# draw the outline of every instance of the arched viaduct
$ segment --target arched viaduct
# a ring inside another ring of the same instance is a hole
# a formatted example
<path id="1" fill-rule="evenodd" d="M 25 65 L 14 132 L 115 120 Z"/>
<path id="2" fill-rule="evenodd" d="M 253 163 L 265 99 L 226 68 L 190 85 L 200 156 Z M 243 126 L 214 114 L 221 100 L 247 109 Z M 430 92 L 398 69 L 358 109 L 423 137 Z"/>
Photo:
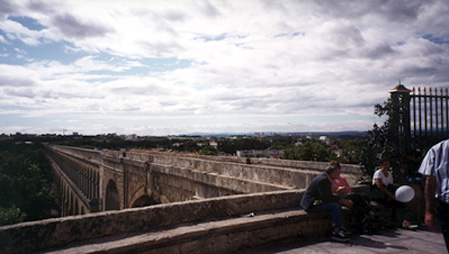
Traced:
<path id="1" fill-rule="evenodd" d="M 239 194 L 255 193 L 282 190 L 300 189 L 305 188 L 310 180 L 326 167 L 327 163 L 306 162 L 255 158 L 250 159 L 235 157 L 192 156 L 169 153 L 151 153 L 144 151 L 137 152 L 133 151 L 94 150 L 63 146 L 49 145 L 47 149 L 47 153 L 52 162 L 53 168 L 59 177 L 62 194 L 62 215 L 77 215 L 100 211 L 115 210 L 180 201 L 194 200 Z M 356 165 L 343 165 L 342 172 L 346 174 L 349 179 L 354 179 L 359 170 Z"/>
<path id="2" fill-rule="evenodd" d="M 0 227 L 0 253 L 26 253 L 38 251 L 49 251 L 53 253 L 177 253 L 190 253 L 194 250 L 199 253 L 228 252 L 241 248 L 301 235 L 312 235 L 329 230 L 329 217 L 325 214 L 309 215 L 298 206 L 306 186 L 316 175 L 321 174 L 328 164 L 322 163 L 273 159 L 182 155 L 174 153 L 150 153 L 146 151 L 128 151 L 94 150 L 62 146 L 48 145 L 47 152 L 62 187 L 63 217 Z M 342 165 L 342 172 L 352 185 L 360 172 L 357 165 Z M 256 213 L 255 218 L 246 218 L 241 214 Z M 358 191 L 365 191 L 364 186 L 357 186 Z"/>

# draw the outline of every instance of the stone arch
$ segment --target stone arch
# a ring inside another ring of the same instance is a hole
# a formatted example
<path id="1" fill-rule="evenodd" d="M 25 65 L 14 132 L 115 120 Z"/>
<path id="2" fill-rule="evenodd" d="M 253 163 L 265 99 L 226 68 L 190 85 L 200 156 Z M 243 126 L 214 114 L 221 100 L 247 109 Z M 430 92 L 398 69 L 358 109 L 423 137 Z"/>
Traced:
<path id="1" fill-rule="evenodd" d="M 113 180 L 109 180 L 106 190 L 106 199 L 105 210 L 118 210 L 120 209 L 120 205 L 119 196 L 116 184 Z"/>
<path id="2" fill-rule="evenodd" d="M 141 207 L 143 207 L 158 204 L 154 199 L 147 195 L 142 195 L 132 204 L 132 208 Z"/>

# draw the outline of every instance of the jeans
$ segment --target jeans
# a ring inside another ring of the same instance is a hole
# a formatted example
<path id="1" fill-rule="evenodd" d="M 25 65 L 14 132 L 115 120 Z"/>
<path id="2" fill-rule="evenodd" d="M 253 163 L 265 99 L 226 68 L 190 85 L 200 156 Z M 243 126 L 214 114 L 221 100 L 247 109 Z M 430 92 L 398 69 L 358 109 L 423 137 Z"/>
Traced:
<path id="1" fill-rule="evenodd" d="M 308 212 L 313 213 L 330 212 L 331 218 L 332 223 L 333 221 L 333 227 L 335 227 L 339 228 L 343 227 L 343 217 L 340 204 L 339 204 L 335 202 L 331 202 L 333 203 L 328 203 L 311 206 L 307 211 Z"/>
<path id="2" fill-rule="evenodd" d="M 446 247 L 449 254 L 449 204 L 448 204 L 444 202 L 439 199 L 437 199 L 436 204 L 436 210 L 435 208 L 437 218 L 444 236 Z"/>

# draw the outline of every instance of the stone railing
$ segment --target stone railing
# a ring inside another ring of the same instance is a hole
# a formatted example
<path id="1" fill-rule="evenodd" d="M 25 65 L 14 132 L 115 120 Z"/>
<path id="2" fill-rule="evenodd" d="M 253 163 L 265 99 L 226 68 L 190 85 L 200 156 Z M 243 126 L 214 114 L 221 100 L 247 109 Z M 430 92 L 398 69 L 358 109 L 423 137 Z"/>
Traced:
<path id="1" fill-rule="evenodd" d="M 0 253 L 25 253 L 60 248 L 69 244 L 110 236 L 132 233 L 150 231 L 185 224 L 196 224 L 209 221 L 230 219 L 239 217 L 243 214 L 253 213 L 257 214 L 270 213 L 275 214 L 290 209 L 300 210 L 299 203 L 305 190 L 288 190 L 242 195 L 238 195 L 201 200 L 181 202 L 115 211 L 104 212 L 79 216 L 75 216 L 24 223 L 0 227 Z M 313 223 L 325 224 L 329 217 L 323 216 L 312 216 Z M 307 214 L 299 211 L 294 213 L 294 218 L 303 217 L 300 221 L 307 221 Z M 315 233 L 324 227 L 313 229 L 301 229 L 290 233 L 303 232 Z M 358 192 L 367 192 L 366 186 L 357 186 L 353 189 Z M 289 220 L 288 213 L 285 218 L 271 218 L 276 221 Z M 310 227 L 308 223 L 302 223 L 297 226 Z M 257 227 L 257 223 L 249 228 Z"/>
<path id="2" fill-rule="evenodd" d="M 244 195 L 239 195 L 202 200 L 181 202 L 138 208 L 76 216 L 22 223 L 13 225 L 0 227 L 0 253 L 29 252 L 86 240 L 112 235 L 116 235 L 129 232 L 143 231 L 190 222 L 194 222 L 236 216 L 247 213 L 298 207 L 303 191 L 299 190 L 282 191 Z"/>

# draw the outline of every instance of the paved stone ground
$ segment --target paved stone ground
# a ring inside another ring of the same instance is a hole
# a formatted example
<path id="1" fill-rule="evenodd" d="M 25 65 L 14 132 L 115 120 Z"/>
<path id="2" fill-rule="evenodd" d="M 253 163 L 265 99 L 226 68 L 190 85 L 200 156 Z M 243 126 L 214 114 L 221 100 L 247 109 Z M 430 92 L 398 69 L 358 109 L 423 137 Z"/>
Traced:
<path id="1" fill-rule="evenodd" d="M 234 252 L 234 254 L 250 254 L 254 253 L 261 254 L 291 254 L 330 253 L 345 254 L 398 253 L 402 254 L 409 253 L 441 254 L 448 253 L 441 232 L 434 232 L 422 229 L 414 230 L 397 229 L 395 230 L 385 230 L 373 235 L 352 235 L 350 243 L 341 243 L 330 240 L 330 238 L 300 238 L 290 239 L 278 242 L 259 246 L 249 249 Z"/>

